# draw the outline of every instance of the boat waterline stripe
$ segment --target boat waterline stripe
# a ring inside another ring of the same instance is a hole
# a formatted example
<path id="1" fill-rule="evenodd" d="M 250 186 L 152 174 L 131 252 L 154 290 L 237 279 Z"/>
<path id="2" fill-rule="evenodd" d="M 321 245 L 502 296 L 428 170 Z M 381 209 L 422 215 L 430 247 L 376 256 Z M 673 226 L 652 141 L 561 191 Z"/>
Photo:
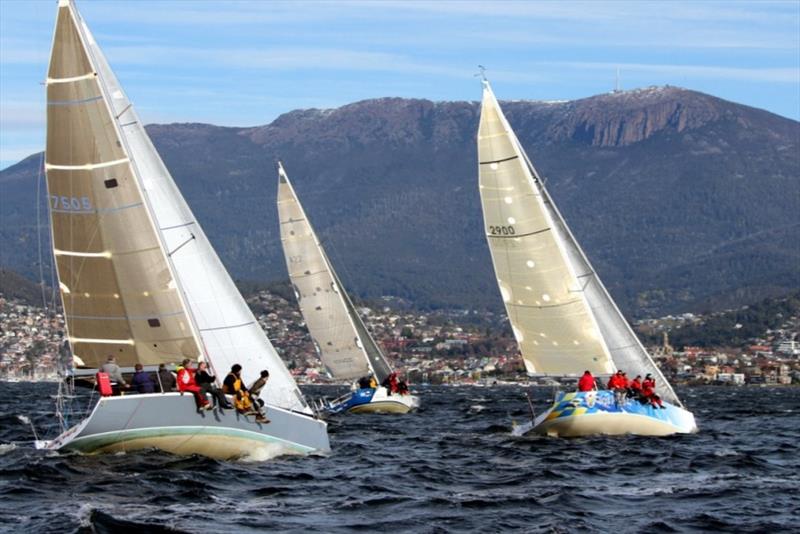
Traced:
<path id="1" fill-rule="evenodd" d="M 109 167 L 129 162 L 128 157 L 105 162 L 83 164 L 85 165 L 60 165 L 48 163 L 45 163 L 45 170 L 90 170 Z"/>
<path id="2" fill-rule="evenodd" d="M 515 238 L 519 238 L 526 237 L 542 233 L 551 230 L 551 228 L 546 228 L 544 229 L 535 231 L 523 234 L 515 235 L 498 235 L 486 234 L 486 238 L 498 238 L 502 239 Z"/>
<path id="3" fill-rule="evenodd" d="M 96 258 L 111 258 L 111 252 L 106 251 L 97 253 L 87 252 L 68 251 L 57 249 L 53 250 L 55 256 L 71 256 L 75 257 Z"/>
<path id="4" fill-rule="evenodd" d="M 48 106 L 64 106 L 77 105 L 89 103 L 97 101 L 102 99 L 102 95 L 84 99 L 72 100 L 50 101 L 46 102 Z"/>
<path id="5" fill-rule="evenodd" d="M 86 74 L 77 76 L 60 78 L 52 78 L 48 77 L 46 80 L 47 85 L 53 84 L 70 83 L 77 81 L 88 79 L 92 79 L 97 77 L 97 72 L 91 72 Z"/>
<path id="6" fill-rule="evenodd" d="M 498 160 L 479 162 L 479 165 L 487 165 L 495 163 L 500 163 L 509 161 L 520 158 L 516 155 L 510 157 Z"/>
<path id="7" fill-rule="evenodd" d="M 230 329 L 234 329 L 243 327 L 255 324 L 255 321 L 251 321 L 249 322 L 236 325 L 225 326 L 205 328 L 199 328 L 200 332 L 204 332 L 221 330 Z"/>
<path id="8" fill-rule="evenodd" d="M 306 453 L 317 449 L 271 435 L 248 430 L 228 427 L 222 428 L 207 426 L 193 426 L 169 427 L 149 427 L 133 429 L 126 429 L 116 430 L 77 437 L 67 444 L 70 445 L 107 437 L 111 438 L 109 445 L 118 442 L 151 437 L 167 437 L 171 435 L 184 435 L 188 434 L 203 435 L 215 435 L 228 436 L 243 439 L 251 439 L 255 441 L 271 443 L 279 442 Z M 127 439 L 114 439 L 126 435 L 132 435 Z"/>
<path id="9" fill-rule="evenodd" d="M 69 337 L 70 343 L 104 344 L 114 344 L 129 345 L 133 346 L 136 342 L 132 339 L 112 339 L 90 338 L 85 338 Z"/>
<path id="10" fill-rule="evenodd" d="M 184 311 L 178 311 L 155 315 L 139 316 L 90 316 L 66 314 L 67 319 L 92 320 L 144 320 L 171 317 L 180 315 L 184 315 Z"/>

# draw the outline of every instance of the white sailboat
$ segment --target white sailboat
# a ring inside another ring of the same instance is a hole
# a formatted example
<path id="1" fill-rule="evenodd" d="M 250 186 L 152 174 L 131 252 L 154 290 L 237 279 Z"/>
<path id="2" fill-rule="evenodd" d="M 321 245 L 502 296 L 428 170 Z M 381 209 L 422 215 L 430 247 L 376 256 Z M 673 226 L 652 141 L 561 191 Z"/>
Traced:
<path id="1" fill-rule="evenodd" d="M 630 377 L 650 374 L 656 379 L 657 391 L 667 409 L 656 409 L 632 399 L 617 404 L 611 391 L 561 393 L 552 407 L 517 432 L 533 431 L 542 434 L 569 436 L 596 434 L 619 434 L 660 435 L 695 432 L 697 428 L 692 414 L 686 410 L 613 301 L 564 221 L 506 119 L 488 82 L 484 79 L 481 114 L 478 135 L 479 183 L 486 234 L 502 298 L 528 373 L 575 375 L 588 370 L 595 375 L 607 375 L 623 369 Z"/>
<path id="2" fill-rule="evenodd" d="M 264 424 L 230 410 L 197 413 L 191 394 L 165 393 L 101 397 L 87 418 L 50 441 L 39 443 L 42 448 L 88 452 L 124 451 L 152 447 L 179 454 L 199 454 L 223 459 L 244 456 L 264 448 L 282 452 L 305 453 L 329 450 L 326 422 L 315 417 L 293 379 L 265 335 L 219 259 L 152 144 L 142 124 L 72 0 L 59 0 L 47 83 L 47 127 L 46 170 L 55 259 L 71 351 L 77 368 L 96 369 L 112 354 L 121 367 L 130 369 L 137 363 L 150 370 L 159 364 L 179 362 L 185 358 L 205 360 L 220 380 L 235 362 L 242 365 L 244 383 L 251 383 L 262 369 L 270 370 L 270 380 L 262 395 L 271 422 Z"/>
<path id="3" fill-rule="evenodd" d="M 300 308 L 321 359 L 330 375 L 337 380 L 353 380 L 370 375 L 375 377 L 379 387 L 357 388 L 350 394 L 333 402 L 328 408 L 330 412 L 373 413 L 405 413 L 420 406 L 418 397 L 410 394 L 392 394 L 380 385 L 392 372 L 391 366 L 367 329 L 339 280 L 305 213 L 281 163 L 278 166 L 279 179 L 277 201 L 282 242 L 288 270 Z"/>

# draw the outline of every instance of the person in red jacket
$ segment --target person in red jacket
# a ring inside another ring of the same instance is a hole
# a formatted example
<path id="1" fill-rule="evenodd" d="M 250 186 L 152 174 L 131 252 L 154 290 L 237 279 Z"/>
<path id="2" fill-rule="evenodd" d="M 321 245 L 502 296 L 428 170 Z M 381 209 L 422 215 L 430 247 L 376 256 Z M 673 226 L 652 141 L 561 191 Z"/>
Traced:
<path id="1" fill-rule="evenodd" d="M 640 398 L 642 390 L 641 377 L 642 376 L 638 375 L 628 384 L 628 396 L 632 398 Z"/>
<path id="2" fill-rule="evenodd" d="M 620 369 L 614 374 L 612 375 L 608 382 L 608 389 L 613 391 L 616 404 L 621 407 L 625 399 L 627 381 L 624 376 L 624 374 Z"/>
<path id="3" fill-rule="evenodd" d="M 596 389 L 595 384 L 595 380 L 589 370 L 586 370 L 578 382 L 578 391 L 583 392 L 591 391 Z"/>
<path id="4" fill-rule="evenodd" d="M 205 409 L 210 411 L 213 407 L 206 398 L 204 394 L 201 393 L 201 389 L 195 381 L 195 373 L 196 371 L 193 367 L 193 362 L 189 359 L 183 359 L 182 366 L 178 371 L 177 378 L 178 391 L 183 392 L 191 392 L 194 396 L 196 404 L 198 410 Z"/>
<path id="5" fill-rule="evenodd" d="M 648 373 L 642 383 L 642 397 L 655 408 L 667 409 L 663 405 L 662 401 L 655 391 L 655 379 Z"/>

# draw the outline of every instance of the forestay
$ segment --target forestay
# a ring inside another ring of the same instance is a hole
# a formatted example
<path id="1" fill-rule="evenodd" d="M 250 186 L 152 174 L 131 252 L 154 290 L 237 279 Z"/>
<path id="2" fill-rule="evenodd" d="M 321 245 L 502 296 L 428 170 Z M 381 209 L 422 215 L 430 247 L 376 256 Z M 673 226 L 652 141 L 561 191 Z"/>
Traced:
<path id="1" fill-rule="evenodd" d="M 234 363 L 242 364 L 245 384 L 254 381 L 261 369 L 270 370 L 270 383 L 260 396 L 270 404 L 311 413 L 294 380 L 268 340 L 196 220 L 158 154 L 133 108 L 88 29 L 70 3 L 64 1 L 75 20 L 80 21 L 78 32 L 97 73 L 100 90 L 111 112 L 121 151 L 127 154 L 130 169 L 141 193 L 143 202 L 154 224 L 159 242 L 170 268 L 165 271 L 164 277 L 171 272 L 174 279 L 170 284 L 178 290 L 187 309 L 192 329 L 201 342 L 202 352 L 221 379 Z"/>
<path id="2" fill-rule="evenodd" d="M 47 81 L 47 120 L 46 171 L 55 257 L 69 338 L 76 364 L 96 368 L 113 354 L 120 365 L 153 364 L 197 357 L 199 353 L 187 315 L 146 205 L 128 152 L 106 100 L 97 64 L 84 45 L 75 10 L 66 2 L 61 2 L 57 17 Z"/>
<path id="3" fill-rule="evenodd" d="M 588 369 L 596 373 L 609 373 L 618 368 L 626 371 L 630 377 L 649 373 L 656 377 L 661 395 L 670 402 L 679 403 L 677 396 L 636 336 L 603 285 L 560 214 L 504 116 L 488 83 L 484 82 L 481 127 L 479 131 L 480 186 L 489 243 L 507 310 L 529 371 L 564 374 L 576 374 Z M 583 338 L 564 336 L 564 331 L 584 334 Z M 531 221 L 531 226 L 520 229 L 518 221 Z M 525 343 L 525 337 L 531 338 L 538 343 Z M 555 370 L 547 363 L 556 360 Z M 509 280 L 504 286 L 503 277 Z"/>
<path id="4" fill-rule="evenodd" d="M 282 166 L 279 163 L 279 182 L 277 199 L 281 237 L 288 270 L 300 308 L 323 363 L 331 376 L 337 379 L 347 380 L 357 378 L 373 372 L 380 382 L 391 372 L 385 359 L 367 330 L 344 290 L 316 235 Z"/>

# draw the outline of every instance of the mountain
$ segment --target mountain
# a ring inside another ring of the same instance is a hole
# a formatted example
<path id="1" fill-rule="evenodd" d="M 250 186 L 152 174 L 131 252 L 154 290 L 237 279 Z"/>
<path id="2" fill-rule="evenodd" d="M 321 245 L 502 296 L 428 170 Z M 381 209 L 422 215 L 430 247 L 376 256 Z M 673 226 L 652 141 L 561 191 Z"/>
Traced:
<path id="1" fill-rule="evenodd" d="M 731 306 L 786 293 L 800 284 L 800 122 L 681 88 L 663 87 L 606 94 L 569 102 L 504 101 L 506 114 L 576 236 L 622 309 L 638 315 Z M 259 128 L 235 128 L 196 124 L 149 125 L 149 134 L 229 270 L 238 278 L 270 281 L 287 277 L 277 232 L 275 159 L 281 158 L 308 213 L 347 288 L 367 298 L 389 294 L 409 299 L 421 306 L 501 307 L 484 235 L 478 194 L 475 139 L 480 104 L 384 98 L 353 103 L 336 109 L 292 111 Z M 40 155 L 35 155 L 0 173 L 0 264 L 30 274 L 37 272 L 35 195 Z"/>

